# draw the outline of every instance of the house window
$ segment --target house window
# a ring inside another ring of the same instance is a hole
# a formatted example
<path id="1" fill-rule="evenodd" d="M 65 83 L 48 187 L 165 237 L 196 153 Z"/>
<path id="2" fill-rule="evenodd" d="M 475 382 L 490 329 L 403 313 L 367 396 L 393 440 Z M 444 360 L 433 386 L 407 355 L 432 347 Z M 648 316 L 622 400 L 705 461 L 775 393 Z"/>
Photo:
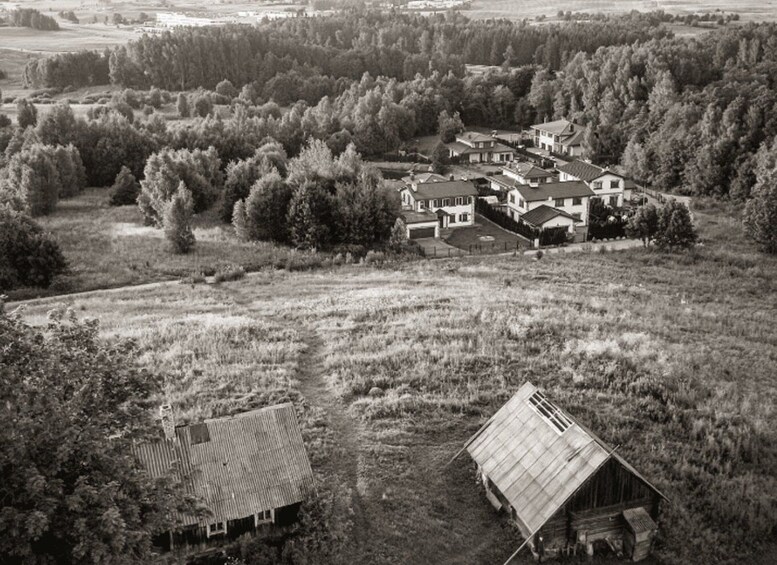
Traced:
<path id="1" fill-rule="evenodd" d="M 556 198 L 555 201 L 555 206 L 558 207 L 563 207 L 565 204 L 565 199 L 563 198 Z"/>
<path id="2" fill-rule="evenodd" d="M 602 181 L 596 181 L 594 182 L 593 183 L 593 188 L 596 189 L 602 189 L 603 184 Z"/>
<path id="3" fill-rule="evenodd" d="M 583 204 L 582 203 L 582 198 L 578 197 L 574 197 L 576 198 L 573 198 L 573 203 L 571 203 L 575 206 Z"/>
<path id="4" fill-rule="evenodd" d="M 609 205 L 612 207 L 617 207 L 618 205 L 618 197 L 616 196 L 610 196 L 609 199 Z"/>
<path id="5" fill-rule="evenodd" d="M 456 200 L 456 205 L 464 205 L 465 203 L 465 197 L 457 197 Z"/>
<path id="6" fill-rule="evenodd" d="M 621 188 L 620 187 L 620 181 L 618 180 L 614 180 L 610 182 L 610 188 L 615 189 Z"/>
<path id="7" fill-rule="evenodd" d="M 447 198 L 443 200 L 443 206 L 450 206 L 451 204 L 451 200 L 448 198 Z"/>
<path id="8" fill-rule="evenodd" d="M 255 526 L 257 527 L 262 524 L 273 523 L 274 519 L 274 510 L 266 510 L 255 514 Z"/>
<path id="9" fill-rule="evenodd" d="M 582 221 L 582 217 L 581 213 L 577 212 L 579 213 L 572 213 L 573 218 L 577 221 Z"/>
<path id="10" fill-rule="evenodd" d="M 520 208 L 524 208 L 525 206 L 525 202 L 522 198 L 520 199 L 519 200 L 519 206 Z"/>
<path id="11" fill-rule="evenodd" d="M 209 538 L 216 535 L 226 535 L 226 522 L 217 522 L 212 524 L 208 524 L 206 528 L 206 537 Z"/>
<path id="12" fill-rule="evenodd" d="M 511 203 L 515 203 L 515 195 L 512 193 L 510 193 L 509 198 L 509 202 Z"/>
<path id="13" fill-rule="evenodd" d="M 460 213 L 459 220 L 463 223 L 468 222 L 468 214 L 464 213 L 462 213 L 461 215 Z"/>
<path id="14" fill-rule="evenodd" d="M 529 398 L 529 402 L 532 407 L 539 414 L 559 433 L 563 433 L 571 426 L 572 422 L 556 405 L 549 401 L 541 391 L 537 390 Z"/>

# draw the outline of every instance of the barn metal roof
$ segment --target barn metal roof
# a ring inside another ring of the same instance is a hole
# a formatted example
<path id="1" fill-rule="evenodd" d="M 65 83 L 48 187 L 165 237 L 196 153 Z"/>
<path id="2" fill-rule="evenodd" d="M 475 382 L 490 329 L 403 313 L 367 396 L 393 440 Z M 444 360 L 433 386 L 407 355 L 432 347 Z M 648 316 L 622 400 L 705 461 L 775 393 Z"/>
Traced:
<path id="1" fill-rule="evenodd" d="M 290 402 L 228 417 L 207 420 L 201 423 L 175 428 L 175 439 L 135 445 L 133 449 L 135 455 L 153 479 L 172 473 L 182 479 L 188 492 L 200 498 L 214 515 L 211 521 L 223 521 L 247 517 L 264 510 L 274 509 L 302 501 L 313 489 L 313 474 L 303 443 L 294 408 Z M 178 519 L 186 526 L 201 523 L 195 516 L 178 515 Z"/>
<path id="2" fill-rule="evenodd" d="M 533 384 L 527 382 L 517 392 L 486 424 L 469 442 L 466 449 L 515 510 L 523 535 L 528 536 L 538 531 L 605 462 L 613 457 L 659 495 L 664 496 L 618 455 L 608 445 L 582 426 L 571 416 L 547 400 Z"/>

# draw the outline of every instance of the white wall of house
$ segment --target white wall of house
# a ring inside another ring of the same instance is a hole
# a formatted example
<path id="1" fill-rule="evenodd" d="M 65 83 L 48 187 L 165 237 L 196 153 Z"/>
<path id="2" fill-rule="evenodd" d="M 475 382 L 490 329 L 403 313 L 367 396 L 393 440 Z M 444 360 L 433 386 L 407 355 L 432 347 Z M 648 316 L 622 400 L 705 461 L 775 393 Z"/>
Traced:
<path id="1" fill-rule="evenodd" d="M 595 195 L 603 200 L 607 204 L 614 207 L 619 207 L 623 206 L 624 200 L 624 188 L 625 180 L 618 176 L 610 173 L 605 174 L 589 183 L 589 187 L 594 191 Z"/>
<path id="2" fill-rule="evenodd" d="M 401 191 L 401 196 L 403 205 L 418 212 L 426 210 L 434 211 L 441 209 L 452 216 L 444 222 L 448 225 L 442 227 L 461 227 L 474 225 L 475 200 L 475 196 L 463 196 L 433 199 L 429 200 L 417 200 L 415 195 L 410 188 L 406 188 Z"/>
<path id="3" fill-rule="evenodd" d="M 543 149 L 549 150 L 549 151 L 553 150 L 554 145 L 556 142 L 556 137 L 559 137 L 548 133 L 541 130 L 535 130 L 535 145 Z"/>
<path id="4" fill-rule="evenodd" d="M 574 233 L 576 224 L 575 221 L 570 218 L 563 216 L 558 216 L 548 221 L 544 224 L 542 226 L 543 229 L 548 228 L 565 227 L 569 233 Z"/>

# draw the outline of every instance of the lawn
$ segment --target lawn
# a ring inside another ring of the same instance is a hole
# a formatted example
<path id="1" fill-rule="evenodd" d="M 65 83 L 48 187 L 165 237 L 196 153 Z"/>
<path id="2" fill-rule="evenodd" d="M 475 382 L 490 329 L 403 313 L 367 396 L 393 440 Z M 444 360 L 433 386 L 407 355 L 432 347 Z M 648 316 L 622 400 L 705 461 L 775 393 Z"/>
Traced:
<path id="1" fill-rule="evenodd" d="M 60 201 L 54 214 L 37 219 L 41 226 L 55 236 L 69 264 L 69 273 L 57 278 L 50 289 L 21 289 L 10 293 L 12 298 L 40 296 L 177 279 L 199 272 L 209 274 L 232 265 L 241 265 L 247 270 L 256 270 L 266 266 L 284 266 L 291 252 L 286 248 L 267 243 L 242 242 L 236 239 L 232 228 L 218 220 L 215 208 L 195 218 L 194 231 L 197 242 L 194 253 L 179 256 L 170 251 L 162 230 L 144 225 L 139 209 L 135 206 L 112 207 L 108 205 L 109 188 L 91 188 L 75 198 Z"/>
<path id="2" fill-rule="evenodd" d="M 665 255 L 642 250 L 602 254 L 573 254 L 533 260 L 522 255 L 411 262 L 390 270 L 359 265 L 301 273 L 271 271 L 223 285 L 125 291 L 107 296 L 61 298 L 81 316 L 99 318 L 106 337 L 125 336 L 138 340 L 141 361 L 163 376 L 179 417 L 184 421 L 289 399 L 297 405 L 320 484 L 320 501 L 313 516 L 328 533 L 322 542 L 298 546 L 300 563 L 441 564 L 500 564 L 521 542 L 505 518 L 495 514 L 475 483 L 473 466 L 466 456 L 445 467 L 464 440 L 524 382 L 529 379 L 614 446 L 672 500 L 663 507 L 656 553 L 662 563 L 770 563 L 775 551 L 773 526 L 777 520 L 777 393 L 776 260 L 753 252 L 728 208 L 702 202 L 695 210 L 705 244 L 692 254 Z M 28 306 L 23 315 L 33 323 L 42 323 L 52 303 Z M 533 562 L 524 554 L 515 563 Z"/>

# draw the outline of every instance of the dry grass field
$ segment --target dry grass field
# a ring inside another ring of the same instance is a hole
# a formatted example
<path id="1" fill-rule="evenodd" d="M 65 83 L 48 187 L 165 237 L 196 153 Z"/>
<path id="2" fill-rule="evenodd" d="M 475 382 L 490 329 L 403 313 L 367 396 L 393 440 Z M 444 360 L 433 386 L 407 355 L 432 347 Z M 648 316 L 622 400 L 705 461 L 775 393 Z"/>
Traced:
<path id="1" fill-rule="evenodd" d="M 445 467 L 462 442 L 527 379 L 535 383 L 612 444 L 672 499 L 663 509 L 657 553 L 663 563 L 771 563 L 775 547 L 767 545 L 777 516 L 777 395 L 776 260 L 753 252 L 728 210 L 702 203 L 696 211 L 705 245 L 693 254 L 667 255 L 641 251 L 544 257 L 540 262 L 521 256 L 414 262 L 389 270 L 357 265 L 300 274 L 268 270 L 237 282 L 218 285 L 126 291 L 108 296 L 65 297 L 27 306 L 22 315 L 31 322 L 43 323 L 46 311 L 59 304 L 71 307 L 82 317 L 99 318 L 105 337 L 129 336 L 140 344 L 143 362 L 162 375 L 179 419 L 187 421 L 290 399 L 298 406 L 321 489 L 315 517 L 324 541 L 306 546 L 307 563 L 448 564 L 500 564 L 521 541 L 505 519 L 494 513 L 475 483 L 472 463 L 465 457 Z"/>

